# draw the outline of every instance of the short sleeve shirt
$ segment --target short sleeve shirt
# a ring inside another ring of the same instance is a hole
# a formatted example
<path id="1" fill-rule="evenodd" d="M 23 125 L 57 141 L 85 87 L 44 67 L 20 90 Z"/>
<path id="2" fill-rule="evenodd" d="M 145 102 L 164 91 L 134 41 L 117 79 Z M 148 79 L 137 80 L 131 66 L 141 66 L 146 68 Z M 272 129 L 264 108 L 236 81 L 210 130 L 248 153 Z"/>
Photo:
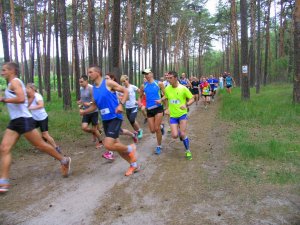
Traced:
<path id="1" fill-rule="evenodd" d="M 180 84 L 175 88 L 171 85 L 167 86 L 165 90 L 165 95 L 168 101 L 170 116 L 174 118 L 178 118 L 185 114 L 187 114 L 187 109 L 180 109 L 181 106 L 186 104 L 187 100 L 193 98 L 193 96 L 191 92 L 190 92 L 188 88 Z"/>
<path id="2" fill-rule="evenodd" d="M 128 99 L 125 104 L 125 108 L 132 108 L 137 107 L 136 96 L 136 92 L 138 89 L 139 88 L 134 85 L 130 84 L 128 88 L 127 87 L 128 93 Z"/>

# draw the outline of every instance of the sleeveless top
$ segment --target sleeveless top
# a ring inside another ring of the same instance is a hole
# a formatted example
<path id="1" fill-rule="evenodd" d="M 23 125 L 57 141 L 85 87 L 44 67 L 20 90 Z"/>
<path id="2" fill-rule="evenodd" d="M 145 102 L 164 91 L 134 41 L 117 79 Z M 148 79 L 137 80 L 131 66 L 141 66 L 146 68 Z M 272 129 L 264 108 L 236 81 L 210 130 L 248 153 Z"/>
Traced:
<path id="1" fill-rule="evenodd" d="M 106 85 L 106 81 L 107 80 L 103 79 L 102 83 L 99 87 L 93 86 L 93 94 L 94 100 L 100 112 L 102 120 L 104 121 L 106 120 L 110 120 L 116 118 L 122 119 L 123 117 L 121 113 L 116 113 L 115 111 L 119 104 L 116 92 L 112 92 L 107 89 Z"/>
<path id="2" fill-rule="evenodd" d="M 92 94 L 93 86 L 90 84 L 88 84 L 86 88 L 82 87 L 80 87 L 80 97 L 82 102 L 88 102 L 88 103 L 92 101 Z M 89 108 L 89 106 L 83 106 L 83 109 L 85 109 Z M 98 111 L 97 109 L 96 110 L 88 114 L 90 114 Z"/>
<path id="3" fill-rule="evenodd" d="M 14 78 L 13 80 L 17 79 L 21 84 L 22 85 L 22 89 L 24 93 L 25 97 L 25 99 L 24 103 L 19 104 L 11 103 L 6 103 L 6 104 L 9 114 L 11 120 L 23 117 L 27 118 L 32 117 L 28 109 L 28 100 L 27 98 L 25 86 L 22 81 L 18 78 Z M 11 85 L 10 81 L 5 91 L 5 98 L 7 98 L 7 99 L 16 97 L 16 96 L 15 92 L 10 90 L 9 88 Z"/>
<path id="4" fill-rule="evenodd" d="M 162 105 L 155 102 L 155 100 L 159 100 L 161 98 L 160 89 L 159 85 L 157 80 L 153 80 L 155 81 L 151 83 L 147 82 L 144 83 L 144 90 L 146 97 L 146 108 L 149 109 L 153 109 L 158 107 Z"/>
<path id="5" fill-rule="evenodd" d="M 44 107 L 43 108 L 30 110 L 32 114 L 33 119 L 37 121 L 41 121 L 47 118 L 48 116 L 48 115 Z M 35 93 L 34 96 L 34 98 L 31 104 L 31 106 L 37 106 L 37 104 L 39 101 L 43 101 L 43 97 L 39 93 Z"/>

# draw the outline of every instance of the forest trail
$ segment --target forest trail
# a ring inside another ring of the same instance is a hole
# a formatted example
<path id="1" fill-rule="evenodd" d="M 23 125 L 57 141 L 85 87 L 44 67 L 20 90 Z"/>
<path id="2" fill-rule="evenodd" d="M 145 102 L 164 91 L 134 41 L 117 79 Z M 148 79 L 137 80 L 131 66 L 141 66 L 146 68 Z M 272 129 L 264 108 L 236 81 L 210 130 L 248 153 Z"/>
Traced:
<path id="1" fill-rule="evenodd" d="M 217 117 L 219 101 L 215 101 L 205 110 L 203 105 L 193 105 L 190 111 L 189 128 L 189 136 L 194 160 L 188 161 L 184 158 L 183 144 L 178 140 L 171 139 L 170 134 L 165 134 L 163 141 L 163 153 L 158 156 L 153 154 L 156 143 L 154 135 L 150 134 L 146 125 L 144 125 L 144 137 L 138 145 L 138 156 L 143 169 L 139 172 L 130 177 L 123 177 L 128 164 L 118 156 L 113 163 L 106 162 L 101 156 L 102 151 L 96 150 L 88 135 L 84 136 L 86 140 L 79 140 L 63 145 L 65 152 L 72 157 L 72 174 L 67 180 L 60 177 L 58 162 L 41 153 L 33 153 L 27 154 L 14 161 L 11 171 L 12 189 L 6 194 L 0 196 L 0 225 L 26 224 L 31 225 L 79 225 L 102 224 L 158 225 L 163 224 L 206 224 L 229 224 L 233 225 L 266 224 L 300 224 L 300 205 L 299 192 L 292 186 L 279 186 L 249 182 L 231 173 L 230 169 L 234 163 L 227 150 L 228 133 L 234 126 L 219 121 Z M 129 143 L 128 139 L 121 137 L 124 142 Z M 126 121 L 125 127 L 129 125 Z"/>

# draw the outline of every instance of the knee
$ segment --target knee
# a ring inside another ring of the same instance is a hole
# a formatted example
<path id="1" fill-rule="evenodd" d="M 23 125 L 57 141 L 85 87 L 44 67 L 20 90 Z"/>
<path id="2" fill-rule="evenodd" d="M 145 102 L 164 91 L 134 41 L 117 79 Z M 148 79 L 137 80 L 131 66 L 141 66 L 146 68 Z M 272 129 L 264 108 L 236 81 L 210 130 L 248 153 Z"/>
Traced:
<path id="1" fill-rule="evenodd" d="M 178 134 L 172 134 L 172 137 L 173 139 L 177 139 L 178 138 Z"/>
<path id="2" fill-rule="evenodd" d="M 82 130 L 86 132 L 88 132 L 88 127 L 84 126 L 80 128 L 82 129 Z"/>
<path id="3" fill-rule="evenodd" d="M 0 147 L 0 151 L 1 155 L 5 155 L 9 154 L 10 150 L 10 148 L 9 147 L 2 144 Z"/>

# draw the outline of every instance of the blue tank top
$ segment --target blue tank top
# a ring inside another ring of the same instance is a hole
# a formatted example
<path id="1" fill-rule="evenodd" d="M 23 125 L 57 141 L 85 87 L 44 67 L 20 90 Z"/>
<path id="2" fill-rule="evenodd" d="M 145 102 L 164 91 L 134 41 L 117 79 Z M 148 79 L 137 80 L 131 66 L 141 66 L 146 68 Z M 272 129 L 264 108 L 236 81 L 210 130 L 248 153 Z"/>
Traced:
<path id="1" fill-rule="evenodd" d="M 229 76 L 228 75 L 225 79 L 226 83 L 226 85 L 232 85 L 232 78 Z"/>
<path id="2" fill-rule="evenodd" d="M 155 102 L 155 100 L 159 100 L 161 97 L 160 92 L 160 88 L 157 80 L 153 80 L 155 81 L 151 83 L 147 82 L 144 83 L 144 90 L 146 97 L 146 108 L 149 109 L 153 109 L 158 107 L 162 105 Z"/>
<path id="3" fill-rule="evenodd" d="M 112 92 L 107 89 L 106 85 L 106 81 L 104 78 L 100 87 L 93 86 L 93 94 L 94 100 L 100 112 L 102 120 L 104 121 L 106 120 L 110 120 L 116 118 L 122 119 L 123 118 L 122 114 L 114 112 L 119 104 L 116 92 Z"/>

